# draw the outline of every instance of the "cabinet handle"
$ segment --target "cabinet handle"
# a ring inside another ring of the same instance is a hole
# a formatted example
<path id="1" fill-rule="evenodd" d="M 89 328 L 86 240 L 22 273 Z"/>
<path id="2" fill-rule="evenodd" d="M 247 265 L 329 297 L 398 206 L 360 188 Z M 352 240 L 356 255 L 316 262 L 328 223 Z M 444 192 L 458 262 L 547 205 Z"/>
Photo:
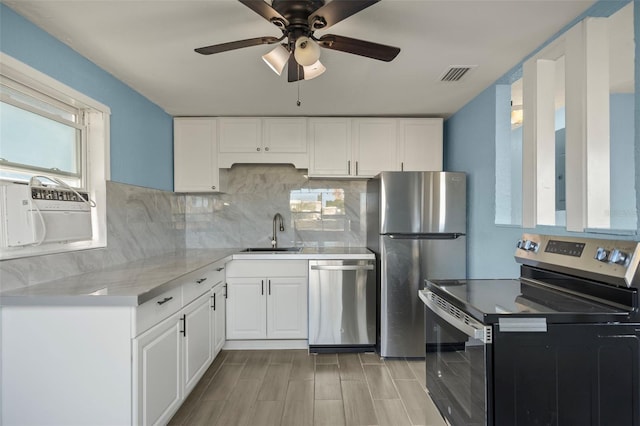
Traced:
<path id="1" fill-rule="evenodd" d="M 229 284 L 225 283 L 224 288 L 225 289 L 224 296 L 226 300 L 228 297 L 228 285 Z"/>
<path id="2" fill-rule="evenodd" d="M 225 269 L 224 267 L 220 267 L 215 269 L 217 270 L 215 271 L 219 272 Z"/>
<path id="3" fill-rule="evenodd" d="M 261 280 L 261 295 L 264 295 L 264 280 Z"/>
<path id="4" fill-rule="evenodd" d="M 183 330 L 179 331 L 184 335 L 185 338 L 186 336 L 186 314 L 184 314 L 181 319 L 181 320 L 183 323 Z"/>
<path id="5" fill-rule="evenodd" d="M 158 306 L 159 305 L 163 305 L 163 304 L 168 302 L 173 299 L 172 295 L 171 297 L 165 297 L 163 300 L 157 301 Z"/>
<path id="6" fill-rule="evenodd" d="M 261 149 L 259 147 L 255 149 L 258 151 L 258 153 Z"/>
<path id="7" fill-rule="evenodd" d="M 401 162 L 401 171 L 404 171 L 404 162 Z"/>
<path id="8" fill-rule="evenodd" d="M 211 187 L 212 190 L 215 190 L 216 188 L 215 184 L 214 186 Z"/>
<path id="9" fill-rule="evenodd" d="M 352 174 L 351 173 L 351 162 L 352 161 L 348 160 L 348 175 Z"/>
<path id="10" fill-rule="evenodd" d="M 271 280 L 268 280 L 268 295 L 271 295 Z"/>
<path id="11" fill-rule="evenodd" d="M 201 283 L 207 280 L 206 276 L 205 278 L 203 278 L 196 280 L 197 285 L 198 284 L 202 284 Z"/>
<path id="12" fill-rule="evenodd" d="M 265 151 L 269 152 L 267 151 L 269 151 L 269 147 L 265 147 Z"/>
<path id="13" fill-rule="evenodd" d="M 356 170 L 355 175 L 358 176 L 358 161 L 354 162 L 356 163 L 356 168 L 355 168 Z"/>
<path id="14" fill-rule="evenodd" d="M 213 299 L 213 305 L 211 307 L 215 312 L 216 308 L 216 293 L 212 293 L 214 294 L 210 297 Z"/>

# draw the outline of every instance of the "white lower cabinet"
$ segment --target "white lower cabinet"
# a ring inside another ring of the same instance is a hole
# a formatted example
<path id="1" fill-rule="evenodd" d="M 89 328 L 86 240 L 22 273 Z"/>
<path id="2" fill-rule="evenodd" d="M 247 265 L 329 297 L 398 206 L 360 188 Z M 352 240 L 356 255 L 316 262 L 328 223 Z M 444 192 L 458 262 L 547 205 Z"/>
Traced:
<path id="1" fill-rule="evenodd" d="M 210 293 L 208 292 L 185 308 L 183 312 L 183 329 L 184 379 L 184 384 L 185 394 L 189 393 L 197 383 L 204 373 L 212 360 L 212 327 L 214 326 L 211 319 L 213 315 L 210 305 Z"/>
<path id="2" fill-rule="evenodd" d="M 227 278 L 227 283 L 229 291 L 227 302 L 227 339 L 264 339 L 267 337 L 266 330 L 266 305 L 267 301 L 264 290 L 265 282 L 265 278 Z"/>
<path id="3" fill-rule="evenodd" d="M 306 277 L 295 277 L 291 278 L 281 277 L 267 278 L 267 299 L 266 319 L 267 328 L 266 333 L 268 338 L 273 339 L 306 339 L 308 336 L 308 320 L 307 309 L 308 305 L 307 298 L 308 283 Z"/>
<path id="4" fill-rule="evenodd" d="M 208 291 L 177 313 L 135 339 L 136 351 L 133 358 L 137 360 L 138 424 L 145 425 L 166 424 L 185 398 L 195 386 L 212 361 L 212 311 L 210 305 L 210 295 Z"/>
<path id="5" fill-rule="evenodd" d="M 212 344 L 212 355 L 214 359 L 224 346 L 226 339 L 226 289 L 227 285 L 223 282 L 220 283 L 216 284 L 211 291 L 211 309 L 214 311 L 211 317 L 212 327 L 211 325 L 212 336 L 211 340 Z"/>
<path id="6" fill-rule="evenodd" d="M 229 263 L 227 275 L 228 294 L 227 305 L 227 340 L 306 339 L 308 335 L 307 300 L 308 283 L 307 274 L 307 261 L 275 260 L 236 260 Z"/>
<path id="7" fill-rule="evenodd" d="M 134 359 L 137 359 L 137 377 L 138 419 L 137 424 L 143 425 L 166 424 L 182 402 L 183 396 L 182 392 L 181 345 L 181 337 L 182 317 L 177 313 L 168 319 L 155 326 L 136 339 L 134 345 Z"/>

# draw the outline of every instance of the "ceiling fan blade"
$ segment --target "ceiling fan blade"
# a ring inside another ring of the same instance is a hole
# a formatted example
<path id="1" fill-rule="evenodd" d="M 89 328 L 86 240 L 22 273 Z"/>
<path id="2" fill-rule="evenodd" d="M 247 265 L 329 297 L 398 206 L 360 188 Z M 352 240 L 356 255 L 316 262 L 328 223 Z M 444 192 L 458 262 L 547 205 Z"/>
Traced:
<path id="1" fill-rule="evenodd" d="M 315 30 L 322 28 L 325 29 L 355 14 L 376 3 L 381 0 L 334 0 L 322 6 L 309 16 L 308 21 L 310 27 Z"/>
<path id="2" fill-rule="evenodd" d="M 194 50 L 198 53 L 205 55 L 213 54 L 247 47 L 265 44 L 272 44 L 278 42 L 280 39 L 276 37 L 264 36 L 266 37 L 260 37 L 218 44 L 205 47 L 197 48 Z"/>
<path id="3" fill-rule="evenodd" d="M 392 61 L 399 53 L 401 49 L 399 48 L 347 37 L 327 34 L 321 37 L 317 40 L 320 46 L 330 49 L 367 57 L 388 62 Z"/>
<path id="4" fill-rule="evenodd" d="M 288 62 L 288 69 L 287 73 L 288 77 L 288 82 L 294 82 L 300 80 L 304 80 L 304 71 L 303 67 L 298 64 L 294 56 L 295 55 L 291 55 Z"/>
<path id="5" fill-rule="evenodd" d="M 289 25 L 288 20 L 283 17 L 280 13 L 263 0 L 238 0 L 243 4 L 251 9 L 270 22 L 274 23 L 281 28 L 283 28 Z"/>

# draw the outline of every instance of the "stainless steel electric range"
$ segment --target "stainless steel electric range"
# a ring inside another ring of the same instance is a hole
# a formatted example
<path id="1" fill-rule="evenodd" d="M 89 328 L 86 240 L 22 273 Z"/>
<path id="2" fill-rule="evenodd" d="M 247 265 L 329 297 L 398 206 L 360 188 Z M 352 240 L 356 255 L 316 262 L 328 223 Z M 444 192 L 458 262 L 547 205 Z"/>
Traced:
<path id="1" fill-rule="evenodd" d="M 639 286 L 640 242 L 620 241 L 525 234 L 517 244 L 515 259 L 521 266 L 521 278 L 513 280 L 446 280 L 428 281 L 419 295 L 425 304 L 427 389 L 444 418 L 452 425 L 581 425 L 640 426 L 640 317 L 638 296 Z"/>

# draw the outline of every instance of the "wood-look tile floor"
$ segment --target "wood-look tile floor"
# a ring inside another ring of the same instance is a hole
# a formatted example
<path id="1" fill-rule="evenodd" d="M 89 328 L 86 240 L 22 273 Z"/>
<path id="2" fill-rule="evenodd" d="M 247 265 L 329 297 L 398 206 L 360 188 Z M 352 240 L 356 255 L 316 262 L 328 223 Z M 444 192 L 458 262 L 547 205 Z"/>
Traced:
<path id="1" fill-rule="evenodd" d="M 315 425 L 425 425 L 442 426 L 446 425 L 425 390 L 425 363 L 421 360 L 381 360 L 377 354 L 308 354 L 306 350 L 264 350 L 260 351 L 222 351 L 172 419 L 169 425 L 290 425 L 294 426 Z"/>

